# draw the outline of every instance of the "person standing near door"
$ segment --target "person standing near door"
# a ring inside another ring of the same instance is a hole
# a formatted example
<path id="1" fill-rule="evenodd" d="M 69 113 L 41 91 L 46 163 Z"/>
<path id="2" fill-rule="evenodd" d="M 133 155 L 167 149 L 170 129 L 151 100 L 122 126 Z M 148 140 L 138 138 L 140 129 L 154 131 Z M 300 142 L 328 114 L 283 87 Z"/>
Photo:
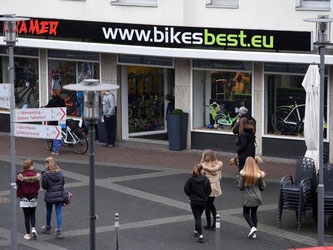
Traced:
<path id="1" fill-rule="evenodd" d="M 107 90 L 102 92 L 104 96 L 103 97 L 103 115 L 104 123 L 107 135 L 107 142 L 104 146 L 104 147 L 111 148 L 115 147 L 115 142 L 116 122 L 116 112 L 115 99 L 114 94 Z"/>

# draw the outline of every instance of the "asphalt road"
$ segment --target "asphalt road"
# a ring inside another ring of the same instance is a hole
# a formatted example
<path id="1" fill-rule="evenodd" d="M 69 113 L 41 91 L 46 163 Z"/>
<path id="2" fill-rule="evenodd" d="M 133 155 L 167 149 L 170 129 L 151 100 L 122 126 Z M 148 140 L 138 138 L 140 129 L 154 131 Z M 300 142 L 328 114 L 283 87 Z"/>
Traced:
<path id="1" fill-rule="evenodd" d="M 281 228 L 277 228 L 277 206 L 279 186 L 278 182 L 268 182 L 267 188 L 263 193 L 264 205 L 260 207 L 258 213 L 259 221 L 257 239 L 247 239 L 249 228 L 242 216 L 241 197 L 240 191 L 234 187 L 233 178 L 222 177 L 222 196 L 217 198 L 215 204 L 221 215 L 221 230 L 216 232 L 204 232 L 205 243 L 201 244 L 196 242 L 193 236 L 194 222 L 187 197 L 182 190 L 188 175 L 187 170 L 152 166 L 125 164 L 110 164 L 106 162 L 96 162 L 96 213 L 98 217 L 96 224 L 96 250 L 116 249 L 114 222 L 114 213 L 120 213 L 119 247 L 124 250 L 140 250 L 153 249 L 157 250 L 176 249 L 215 249 L 215 238 L 220 237 L 221 249 L 290 249 L 317 245 L 316 232 L 316 223 L 311 216 L 311 212 L 307 212 L 303 220 L 302 229 L 298 233 L 295 213 L 291 211 L 284 211 Z M 18 205 L 18 249 L 70 249 L 74 250 L 89 249 L 89 169 L 87 160 L 57 159 L 59 165 L 63 170 L 66 177 L 66 187 L 73 195 L 72 203 L 68 206 L 63 208 L 63 230 L 64 238 L 60 240 L 55 238 L 55 234 L 43 235 L 38 231 L 45 222 L 45 204 L 43 200 L 44 191 L 40 191 L 37 212 L 37 220 L 38 240 L 24 240 L 23 236 L 25 232 L 22 212 Z M 10 208 L 9 197 L 10 161 L 8 156 L 0 156 L 0 165 L 1 171 L 0 180 L 0 249 L 10 249 Z M 333 221 L 329 219 L 325 231 L 327 244 L 333 244 L 333 239 L 329 236 L 333 234 Z M 36 171 L 44 170 L 43 158 L 34 158 Z M 17 156 L 18 172 L 24 159 Z M 55 213 L 51 221 L 55 228 Z M 202 223 L 205 224 L 205 216 Z"/>

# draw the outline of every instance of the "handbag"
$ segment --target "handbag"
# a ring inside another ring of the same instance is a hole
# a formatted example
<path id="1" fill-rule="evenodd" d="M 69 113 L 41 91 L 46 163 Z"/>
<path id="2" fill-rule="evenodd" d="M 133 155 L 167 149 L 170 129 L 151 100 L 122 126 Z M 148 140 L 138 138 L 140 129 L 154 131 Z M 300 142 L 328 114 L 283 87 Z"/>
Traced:
<path id="1" fill-rule="evenodd" d="M 74 195 L 70 192 L 64 189 L 63 192 L 63 198 L 64 198 L 62 206 L 66 206 L 69 205 L 73 196 Z"/>

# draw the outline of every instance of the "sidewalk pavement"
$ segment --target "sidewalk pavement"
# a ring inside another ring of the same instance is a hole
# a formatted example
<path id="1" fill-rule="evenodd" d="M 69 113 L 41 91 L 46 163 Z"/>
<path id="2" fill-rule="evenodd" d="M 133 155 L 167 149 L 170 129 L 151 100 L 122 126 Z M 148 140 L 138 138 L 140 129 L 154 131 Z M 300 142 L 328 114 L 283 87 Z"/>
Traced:
<path id="1" fill-rule="evenodd" d="M 95 152 L 95 157 L 96 161 L 152 166 L 185 169 L 191 170 L 194 165 L 200 161 L 203 150 L 194 150 L 172 151 L 168 150 L 168 145 L 154 141 L 148 142 L 143 142 L 149 140 L 135 141 L 129 141 L 116 142 L 116 148 L 104 148 L 100 142 L 96 141 Z M 264 163 L 260 168 L 267 173 L 267 178 L 276 182 L 286 175 L 295 175 L 296 159 L 287 159 L 266 157 L 262 157 Z M 16 155 L 30 157 L 34 156 L 47 157 L 51 155 L 46 149 L 44 144 L 44 140 L 39 139 L 21 138 L 15 138 L 16 146 Z M 236 153 L 216 152 L 219 160 L 223 161 L 223 174 L 233 176 L 237 174 L 237 167 L 233 165 L 229 165 L 230 158 L 238 156 Z M 88 161 L 89 157 L 88 152 L 82 156 L 75 153 L 69 148 L 61 147 L 59 156 L 55 158 L 67 159 L 84 160 Z M 0 152 L 4 155 L 10 155 L 10 135 L 7 133 L 0 133 Z"/>

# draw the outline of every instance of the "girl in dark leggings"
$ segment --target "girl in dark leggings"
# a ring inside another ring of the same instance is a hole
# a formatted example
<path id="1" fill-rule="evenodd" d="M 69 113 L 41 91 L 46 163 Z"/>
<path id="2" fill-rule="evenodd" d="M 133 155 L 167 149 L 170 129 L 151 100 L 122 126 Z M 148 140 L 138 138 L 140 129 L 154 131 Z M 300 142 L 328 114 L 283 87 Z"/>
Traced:
<path id="1" fill-rule="evenodd" d="M 242 191 L 243 205 L 243 215 L 250 227 L 250 231 L 248 235 L 249 238 L 256 238 L 257 226 L 257 214 L 258 206 L 262 205 L 261 191 L 263 191 L 266 185 L 264 180 L 265 174 L 264 172 L 260 170 L 257 163 L 262 161 L 258 156 L 255 160 L 253 157 L 247 157 L 244 167 L 240 173 L 239 186 Z"/>
<path id="2" fill-rule="evenodd" d="M 30 224 L 33 229 L 34 229 L 36 225 L 36 217 L 35 215 L 36 211 L 36 207 L 23 207 L 23 211 L 25 220 L 25 225 L 27 234 L 30 234 Z"/>
<path id="3" fill-rule="evenodd" d="M 186 182 L 184 187 L 184 191 L 190 199 L 190 203 L 192 211 L 195 220 L 195 224 L 194 237 L 200 237 L 196 240 L 200 243 L 203 243 L 203 237 L 201 220 L 201 216 L 205 208 L 209 196 L 211 192 L 211 188 L 209 180 L 204 174 L 203 167 L 201 164 L 196 164 L 193 169 L 190 178 Z"/>
<path id="4" fill-rule="evenodd" d="M 35 214 L 36 210 L 38 193 L 40 186 L 39 179 L 40 181 L 40 174 L 33 171 L 34 166 L 32 160 L 28 159 L 23 164 L 21 173 L 18 174 L 16 179 L 17 191 L 17 197 L 20 198 L 20 207 L 22 207 L 25 219 L 26 234 L 24 235 L 24 239 L 29 240 L 32 238 L 35 239 L 37 238 L 37 233 L 35 228 L 36 220 Z"/>

